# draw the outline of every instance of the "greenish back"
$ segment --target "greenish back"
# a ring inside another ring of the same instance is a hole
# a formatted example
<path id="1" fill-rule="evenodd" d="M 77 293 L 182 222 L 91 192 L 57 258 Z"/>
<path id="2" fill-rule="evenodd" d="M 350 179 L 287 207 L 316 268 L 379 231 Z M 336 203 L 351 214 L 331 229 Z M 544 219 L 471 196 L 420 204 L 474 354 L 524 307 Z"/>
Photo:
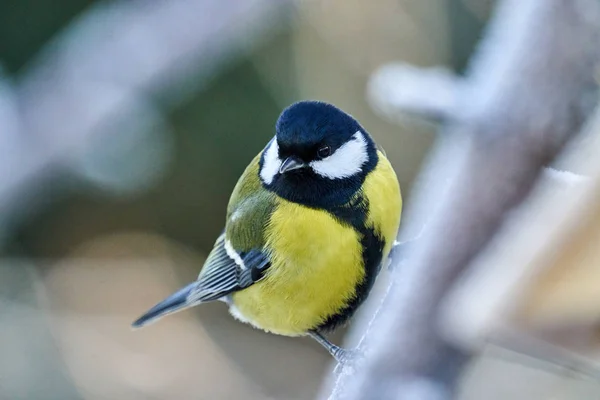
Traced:
<path id="1" fill-rule="evenodd" d="M 230 199 L 227 212 L 226 237 L 231 243 L 233 248 L 239 252 L 244 252 L 254 249 L 262 249 L 266 241 L 265 230 L 275 206 L 276 199 L 274 194 L 263 187 L 259 177 L 259 163 L 261 154 L 258 154 L 252 161 L 241 176 L 234 189 Z"/>

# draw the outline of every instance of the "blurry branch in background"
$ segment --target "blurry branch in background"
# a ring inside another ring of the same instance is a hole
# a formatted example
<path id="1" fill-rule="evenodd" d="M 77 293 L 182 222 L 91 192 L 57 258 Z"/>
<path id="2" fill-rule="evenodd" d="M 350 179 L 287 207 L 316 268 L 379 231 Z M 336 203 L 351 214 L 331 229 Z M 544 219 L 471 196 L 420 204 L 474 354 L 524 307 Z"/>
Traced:
<path id="1" fill-rule="evenodd" d="M 499 2 L 486 33 L 465 77 L 459 81 L 444 73 L 400 68 L 400 78 L 387 70 L 389 82 L 373 81 L 383 90 L 377 104 L 385 103 L 389 114 L 408 111 L 437 116 L 444 121 L 439 140 L 421 176 L 407 214 L 409 224 L 402 227 L 404 232 L 428 219 L 428 228 L 422 237 L 407 249 L 407 261 L 393 271 L 393 282 L 388 294 L 373 321 L 359 321 L 354 329 L 363 332 L 369 327 L 360 346 L 366 351 L 366 358 L 360 368 L 344 368 L 329 388 L 324 388 L 323 397 L 334 399 L 445 399 L 453 397 L 458 377 L 469 356 L 445 340 L 439 319 L 440 305 L 446 294 L 472 259 L 488 242 L 502 223 L 506 213 L 527 196 L 544 167 L 552 161 L 570 138 L 577 134 L 596 103 L 596 86 L 593 75 L 600 57 L 600 4 L 595 0 L 504 0 Z M 399 95 L 406 85 L 408 71 L 413 79 L 406 96 Z M 415 84 L 423 85 L 421 94 Z"/>
<path id="2" fill-rule="evenodd" d="M 600 228 L 598 222 L 600 163 L 600 106 L 595 111 L 579 134 L 561 153 L 555 162 L 584 173 L 585 177 L 567 172 L 547 169 L 527 199 L 508 216 L 488 247 L 478 254 L 461 280 L 454 285 L 444 300 L 442 315 L 445 336 L 461 347 L 477 351 L 491 344 L 496 344 L 569 370 L 570 378 L 575 373 L 593 378 L 600 384 L 600 359 L 598 335 L 600 309 L 598 232 Z"/>
<path id="3" fill-rule="evenodd" d="M 163 123 L 159 110 L 153 103 L 152 96 L 190 94 L 211 76 L 220 65 L 252 48 L 273 29 L 283 27 L 286 19 L 283 13 L 293 1 L 287 0 L 233 0 L 226 3 L 216 0 L 195 1 L 187 0 L 146 2 L 114 2 L 97 4 L 84 13 L 48 45 L 12 87 L 4 80 L 0 89 L 0 125 L 4 128 L 0 152 L 0 214 L 13 216 L 23 209 L 24 202 L 38 196 L 42 181 L 64 172 L 77 173 L 83 169 L 76 163 L 80 154 L 101 152 L 109 144 L 109 151 L 129 151 L 146 142 L 138 139 L 132 146 L 131 132 L 147 130 L 149 126 Z M 149 156 L 151 161 L 140 168 L 149 170 L 160 168 L 160 161 Z"/>
<path id="4" fill-rule="evenodd" d="M 425 69 L 402 63 L 398 63 L 381 67 L 371 79 L 367 95 L 372 107 L 381 114 L 392 121 L 401 121 L 409 115 L 413 115 L 430 120 L 441 121 L 454 118 L 460 113 L 459 104 L 462 79 L 446 68 L 438 67 Z"/>
<path id="5" fill-rule="evenodd" d="M 75 177 L 104 191 L 120 195 L 140 192 L 165 172 L 173 147 L 165 115 L 174 101 L 184 101 L 213 77 L 225 71 L 229 64 L 272 38 L 276 30 L 287 27 L 290 0 L 218 0 L 118 1 L 96 2 L 65 26 L 14 79 L 0 70 L 0 235 L 16 225 L 61 189 L 62 177 Z M 226 354 L 220 354 L 199 324 L 174 324 L 169 336 L 191 343 L 180 351 L 164 346 L 147 345 L 151 336 L 130 335 L 129 318 L 153 300 L 143 295 L 176 288 L 175 272 L 187 270 L 201 262 L 187 250 L 161 236 L 131 234 L 105 238 L 80 246 L 81 258 L 70 248 L 70 259 L 49 264 L 40 260 L 4 259 L 0 265 L 0 398 L 127 398 L 191 398 L 182 393 L 197 392 L 200 379 L 186 375 L 191 370 L 217 383 L 204 391 L 219 392 L 218 374 L 230 370 L 226 376 L 242 388 L 251 387 L 249 381 L 231 367 Z M 34 18 L 46 10 L 36 4 L 25 15 L 10 11 L 10 18 L 59 22 L 60 11 L 55 18 Z M 24 25 L 26 40 L 48 30 L 47 23 L 41 27 Z M 193 354 L 200 354 L 210 361 L 210 370 L 204 371 Z M 77 224 L 78 218 L 63 218 L 67 226 Z M 165 372 L 163 366 L 174 360 L 176 365 Z"/>

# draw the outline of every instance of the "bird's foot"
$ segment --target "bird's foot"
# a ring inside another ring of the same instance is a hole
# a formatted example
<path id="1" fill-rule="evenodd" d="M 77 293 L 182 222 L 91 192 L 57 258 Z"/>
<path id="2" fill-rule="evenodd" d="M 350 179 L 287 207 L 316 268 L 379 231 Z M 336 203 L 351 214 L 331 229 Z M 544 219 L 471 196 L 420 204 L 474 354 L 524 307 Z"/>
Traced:
<path id="1" fill-rule="evenodd" d="M 364 360 L 364 353 L 357 349 L 346 349 L 338 347 L 331 352 L 333 356 L 337 362 L 337 364 L 334 370 L 334 373 L 338 374 L 338 375 L 345 371 L 352 370 L 354 369 L 358 362 Z"/>
<path id="2" fill-rule="evenodd" d="M 349 349 L 345 349 L 332 343 L 318 331 L 309 331 L 308 335 L 318 342 L 322 346 L 331 354 L 337 362 L 337 365 L 334 372 L 338 374 L 354 366 L 356 362 L 364 358 L 364 354 L 357 348 L 351 350 Z"/>

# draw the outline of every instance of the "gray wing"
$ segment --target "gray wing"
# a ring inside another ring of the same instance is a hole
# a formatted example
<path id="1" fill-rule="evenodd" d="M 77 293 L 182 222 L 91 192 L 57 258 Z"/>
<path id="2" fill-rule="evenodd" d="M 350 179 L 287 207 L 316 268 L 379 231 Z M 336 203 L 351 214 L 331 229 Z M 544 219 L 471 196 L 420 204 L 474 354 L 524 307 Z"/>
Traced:
<path id="1" fill-rule="evenodd" d="M 190 307 L 200 303 L 219 299 L 229 294 L 247 287 L 260 280 L 270 265 L 269 259 L 261 250 L 251 250 L 247 252 L 241 252 L 234 250 L 223 233 L 217 240 L 213 249 L 207 259 L 197 281 L 187 285 L 157 304 L 131 324 L 135 329 L 148 324 L 164 316 Z"/>
<path id="2" fill-rule="evenodd" d="M 249 286 L 261 279 L 270 264 L 268 256 L 260 250 L 251 250 L 247 252 L 239 252 L 234 249 L 226 238 L 226 233 L 222 233 L 217 240 L 203 267 L 193 288 L 187 296 L 187 301 L 191 303 L 204 302 L 218 299 Z"/>

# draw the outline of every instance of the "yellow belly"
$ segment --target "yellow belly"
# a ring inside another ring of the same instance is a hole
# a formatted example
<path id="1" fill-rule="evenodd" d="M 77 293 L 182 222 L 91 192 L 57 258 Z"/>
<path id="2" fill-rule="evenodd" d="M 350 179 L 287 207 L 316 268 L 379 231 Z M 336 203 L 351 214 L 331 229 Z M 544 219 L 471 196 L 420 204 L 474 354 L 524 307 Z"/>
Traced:
<path id="1" fill-rule="evenodd" d="M 278 334 L 292 336 L 302 335 L 342 309 L 353 296 L 356 285 L 363 280 L 364 274 L 362 251 L 358 233 L 349 226 L 342 225 L 326 212 L 309 208 L 283 200 L 281 200 L 271 218 L 267 238 L 267 248 L 273 259 L 264 279 L 250 287 L 234 294 L 231 310 L 234 316 L 261 329 Z"/>

